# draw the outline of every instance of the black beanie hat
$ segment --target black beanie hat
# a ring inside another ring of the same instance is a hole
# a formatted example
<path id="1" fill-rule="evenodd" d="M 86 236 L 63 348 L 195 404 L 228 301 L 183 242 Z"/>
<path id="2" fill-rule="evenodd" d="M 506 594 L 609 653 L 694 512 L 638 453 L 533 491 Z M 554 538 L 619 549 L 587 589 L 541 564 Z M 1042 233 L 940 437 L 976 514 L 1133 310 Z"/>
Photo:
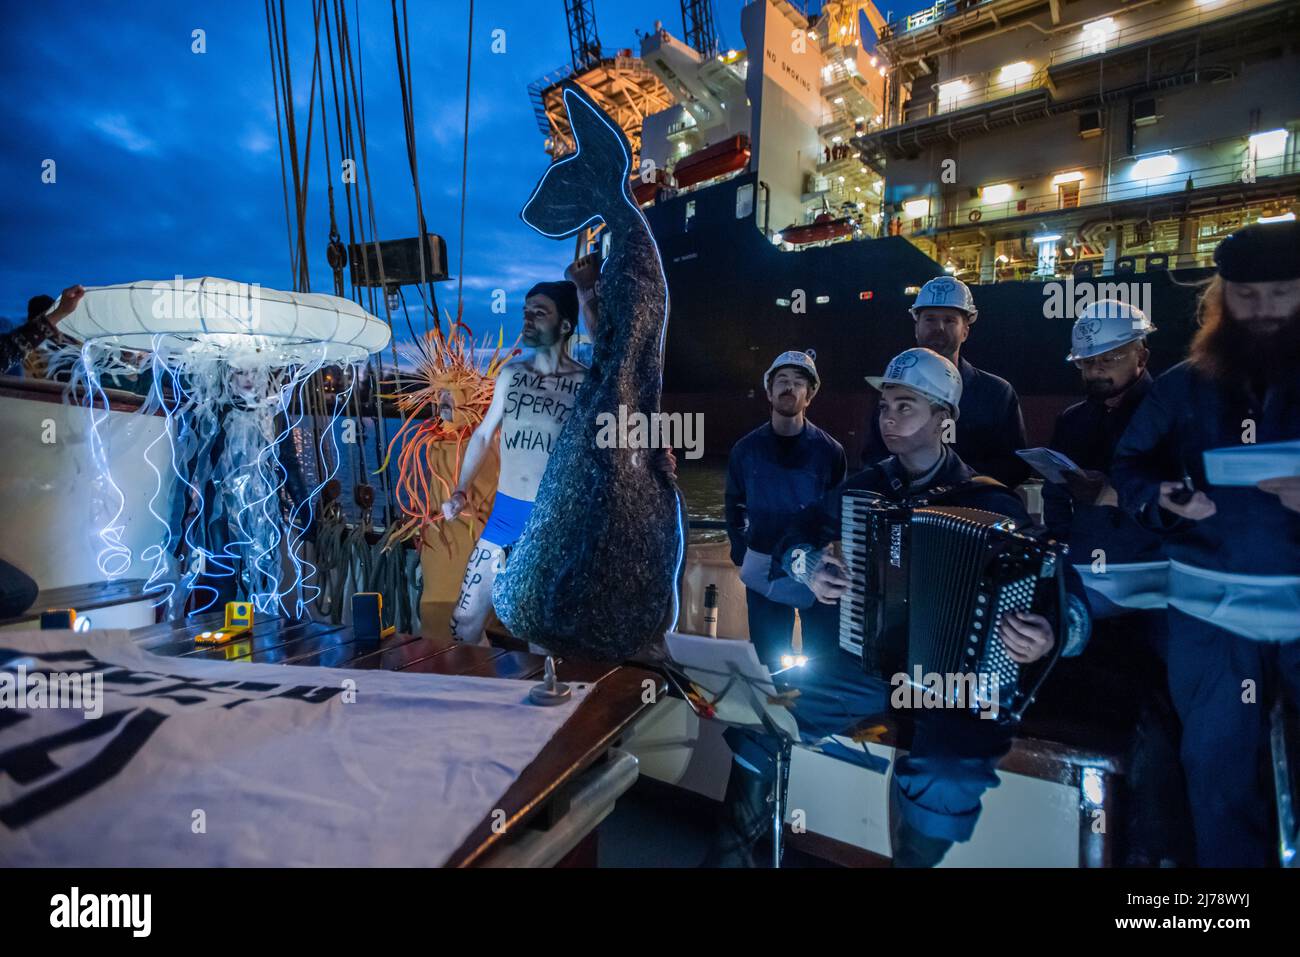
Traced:
<path id="1" fill-rule="evenodd" d="M 1214 260 L 1223 279 L 1234 282 L 1263 282 L 1287 280 L 1300 278 L 1300 222 L 1285 221 L 1272 223 L 1256 223 L 1236 231 L 1224 239 L 1215 249 Z"/>
<path id="2" fill-rule="evenodd" d="M 571 281 L 562 280 L 554 282 L 539 282 L 528 291 L 526 298 L 539 294 L 544 295 L 553 301 L 561 318 L 570 320 L 576 330 L 579 313 L 579 305 L 576 287 Z"/>

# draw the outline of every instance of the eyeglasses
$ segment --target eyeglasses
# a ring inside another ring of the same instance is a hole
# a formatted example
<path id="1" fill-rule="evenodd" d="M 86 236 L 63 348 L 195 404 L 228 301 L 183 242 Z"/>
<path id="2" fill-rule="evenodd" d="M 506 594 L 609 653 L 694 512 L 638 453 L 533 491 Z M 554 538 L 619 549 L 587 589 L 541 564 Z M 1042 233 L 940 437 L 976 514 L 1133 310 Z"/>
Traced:
<path id="1" fill-rule="evenodd" d="M 1131 350 L 1124 350 L 1105 353 L 1097 356 L 1076 360 L 1073 363 L 1075 367 L 1081 370 L 1088 368 L 1112 369 L 1126 361 L 1132 354 Z"/>

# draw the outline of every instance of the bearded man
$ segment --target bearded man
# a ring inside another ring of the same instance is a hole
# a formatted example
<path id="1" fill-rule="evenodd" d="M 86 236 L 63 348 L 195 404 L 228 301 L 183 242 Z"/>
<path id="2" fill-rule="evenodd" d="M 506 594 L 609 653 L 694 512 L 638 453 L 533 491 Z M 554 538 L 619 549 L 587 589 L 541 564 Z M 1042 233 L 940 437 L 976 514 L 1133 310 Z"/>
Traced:
<path id="1" fill-rule="evenodd" d="M 1280 693 L 1300 702 L 1300 472 L 1293 464 L 1252 484 L 1209 485 L 1203 455 L 1207 450 L 1300 440 L 1300 223 L 1253 224 L 1227 237 L 1214 252 L 1218 273 L 1206 287 L 1199 305 L 1199 328 L 1186 359 L 1157 379 L 1117 445 L 1112 472 L 1121 507 L 1163 537 L 1170 562 L 1167 664 L 1171 695 L 1184 728 L 1181 748 L 1199 864 L 1206 866 L 1263 866 L 1273 858 L 1276 843 L 1265 772 L 1271 704 Z"/>

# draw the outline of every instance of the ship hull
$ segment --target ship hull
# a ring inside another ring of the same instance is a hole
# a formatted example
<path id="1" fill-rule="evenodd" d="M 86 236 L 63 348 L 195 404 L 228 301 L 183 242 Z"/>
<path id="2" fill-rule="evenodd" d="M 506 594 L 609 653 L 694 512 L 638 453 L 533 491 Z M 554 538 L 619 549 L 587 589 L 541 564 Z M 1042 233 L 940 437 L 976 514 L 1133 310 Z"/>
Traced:
<path id="1" fill-rule="evenodd" d="M 879 374 L 891 357 L 915 344 L 908 310 L 915 295 L 907 290 L 943 273 L 943 268 L 902 237 L 842 243 L 785 253 L 765 238 L 763 227 L 745 199 L 763 192 L 752 173 L 657 202 L 645 210 L 660 249 L 669 286 L 671 314 L 665 345 L 664 411 L 703 414 L 705 455 L 724 457 L 737 439 L 766 419 L 770 410 L 762 389 L 762 375 L 774 356 L 789 349 L 814 350 L 822 385 L 809 416 L 843 442 L 852 462 L 858 462 L 866 418 L 876 399 L 864 377 Z M 1010 380 L 1021 398 L 1031 445 L 1046 443 L 1058 412 L 1081 397 L 1078 371 L 1066 361 L 1074 310 L 1087 288 L 1103 294 L 1116 283 L 1145 299 L 1160 334 L 1151 338 L 1151 368 L 1158 373 L 1181 359 L 1194 329 L 1197 284 L 1209 270 L 1152 272 L 1059 283 L 1058 291 L 1039 281 L 972 285 L 980 316 L 962 353 L 976 366 Z"/>

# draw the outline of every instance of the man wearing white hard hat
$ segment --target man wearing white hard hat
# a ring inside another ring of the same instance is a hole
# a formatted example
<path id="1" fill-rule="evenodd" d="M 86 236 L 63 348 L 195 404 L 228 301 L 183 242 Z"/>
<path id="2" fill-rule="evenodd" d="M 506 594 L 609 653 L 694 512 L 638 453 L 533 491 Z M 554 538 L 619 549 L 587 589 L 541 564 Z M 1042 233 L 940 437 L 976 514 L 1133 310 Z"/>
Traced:
<path id="1" fill-rule="evenodd" d="M 1023 528 L 1033 525 L 1018 496 L 994 479 L 976 474 L 943 439 L 950 421 L 960 416 L 962 377 L 950 361 L 928 349 L 914 347 L 892 359 L 882 376 L 869 379 L 882 393 L 878 414 L 879 428 L 890 453 L 882 462 L 861 470 L 797 515 L 776 547 L 772 576 L 788 575 L 808 586 L 821 602 L 835 608 L 850 584 L 833 547 L 841 537 L 842 497 L 849 490 L 870 491 L 899 504 L 924 497 L 929 504 L 973 508 L 1004 515 Z M 916 713 L 911 753 L 895 759 L 891 819 L 895 866 L 934 866 L 954 843 L 970 839 L 979 815 L 983 791 L 997 784 L 995 766 L 1010 746 L 1011 732 L 1005 725 L 940 710 Z M 890 684 L 864 672 L 861 656 L 838 648 L 811 658 L 788 684 L 800 691 L 794 713 L 805 741 L 819 741 L 844 732 L 865 718 L 890 711 Z M 998 631 L 1010 658 L 1028 664 L 1048 654 L 1059 639 L 1047 618 L 1031 613 L 1015 613 L 1004 618 Z M 767 789 L 776 786 L 774 739 L 733 727 L 724 736 L 738 758 L 761 775 Z M 1087 640 L 1090 624 L 1077 574 L 1067 568 L 1069 634 L 1060 636 L 1064 655 L 1079 654 Z M 845 760 L 876 762 L 872 756 L 846 751 Z"/>
<path id="2" fill-rule="evenodd" d="M 1070 559 L 1082 576 L 1093 618 L 1097 623 L 1082 670 L 1076 671 L 1070 688 L 1081 699 L 1088 697 L 1089 678 L 1103 684 L 1116 699 L 1132 704 L 1127 718 L 1135 727 L 1129 750 L 1125 818 L 1142 824 L 1127 828 L 1125 864 L 1138 867 L 1189 860 L 1185 789 L 1178 757 L 1179 726 L 1169 698 L 1163 660 L 1167 636 L 1164 607 L 1168 565 L 1160 538 L 1119 508 L 1111 474 L 1113 455 L 1121 437 L 1152 385 L 1147 337 L 1156 331 L 1149 317 L 1139 308 L 1118 300 L 1101 300 L 1085 306 L 1072 326 L 1071 349 L 1065 359 L 1079 368 L 1087 398 L 1060 413 L 1049 445 L 1083 470 L 1050 477 L 1043 487 L 1044 524 L 1052 537 L 1070 546 Z"/>
<path id="3" fill-rule="evenodd" d="M 1142 310 L 1117 300 L 1100 300 L 1082 310 L 1072 328 L 1072 349 L 1065 359 L 1079 368 L 1088 398 L 1062 411 L 1056 422 L 1049 447 L 1071 459 L 1082 471 L 1064 473 L 1065 483 L 1047 481 L 1043 488 L 1044 524 L 1056 539 L 1069 543 L 1074 564 L 1091 566 L 1099 549 L 1107 566 L 1163 561 L 1161 540 L 1119 509 L 1117 495 L 1109 475 L 1115 447 L 1153 382 L 1147 368 L 1149 353 L 1145 338 L 1156 330 Z M 1129 596 L 1122 583 L 1107 581 L 1090 582 L 1086 575 L 1084 581 L 1093 591 L 1093 615 L 1113 613 L 1125 607 L 1152 607 L 1142 594 Z"/>
<path id="4" fill-rule="evenodd" d="M 961 349 L 979 315 L 968 285 L 954 278 L 945 276 L 930 280 L 922 287 L 910 309 L 917 345 L 939 353 L 957 368 L 962 382 L 961 416 L 955 431 L 955 448 L 962 459 L 980 474 L 989 475 L 1012 489 L 1028 477 L 1028 467 L 1015 453 L 1026 446 L 1025 428 L 1018 395 L 1005 379 L 978 369 L 961 355 Z M 868 419 L 862 466 L 878 463 L 890 454 L 874 412 Z"/>
<path id="5" fill-rule="evenodd" d="M 798 607 L 804 654 L 816 654 L 818 649 L 834 650 L 838 642 L 838 616 L 832 607 L 819 603 L 808 587 L 788 577 L 770 580 L 771 553 L 790 522 L 802 508 L 815 502 L 845 479 L 847 458 L 841 444 L 807 419 L 806 412 L 821 385 L 813 356 L 802 351 L 787 351 L 776 357 L 762 377 L 771 410 L 769 420 L 739 440 L 730 452 L 725 495 L 726 522 L 733 563 L 740 567 L 746 593 L 750 639 L 760 660 L 776 669 L 781 656 L 790 654 L 795 612 Z M 706 867 L 748 864 L 750 846 L 769 825 L 765 790 L 756 774 L 736 765 L 732 770 L 716 836 L 705 862 Z"/>

